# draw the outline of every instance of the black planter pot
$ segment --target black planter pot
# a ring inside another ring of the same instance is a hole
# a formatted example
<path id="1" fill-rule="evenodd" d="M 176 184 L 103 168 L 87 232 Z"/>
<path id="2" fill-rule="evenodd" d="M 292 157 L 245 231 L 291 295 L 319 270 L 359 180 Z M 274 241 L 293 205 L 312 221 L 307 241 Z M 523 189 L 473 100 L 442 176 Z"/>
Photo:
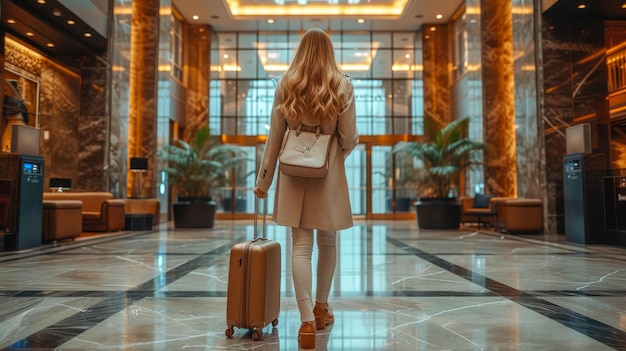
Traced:
<path id="1" fill-rule="evenodd" d="M 213 201 L 180 201 L 173 204 L 173 210 L 174 224 L 175 228 L 212 228 L 214 225 L 217 204 Z"/>
<path id="2" fill-rule="evenodd" d="M 417 221 L 418 227 L 424 229 L 459 229 L 460 225 L 461 211 L 461 203 L 455 198 L 420 198 L 416 205 Z"/>

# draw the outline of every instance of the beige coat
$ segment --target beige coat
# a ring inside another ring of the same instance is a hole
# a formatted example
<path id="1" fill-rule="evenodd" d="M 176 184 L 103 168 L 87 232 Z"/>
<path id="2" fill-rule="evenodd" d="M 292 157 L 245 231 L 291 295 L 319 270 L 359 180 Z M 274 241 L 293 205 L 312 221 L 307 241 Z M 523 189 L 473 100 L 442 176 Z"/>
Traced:
<path id="1" fill-rule="evenodd" d="M 279 172 L 276 190 L 276 198 L 273 214 L 273 219 L 277 224 L 292 227 L 333 231 L 351 227 L 353 223 L 345 169 L 344 160 L 357 145 L 359 136 L 356 127 L 356 118 L 353 85 L 347 76 L 340 88 L 340 94 L 345 96 L 346 105 L 335 123 L 322 121 L 320 125 L 322 133 L 332 135 L 337 131 L 339 138 L 334 138 L 330 153 L 329 171 L 327 177 L 320 179 L 310 179 L 288 176 Z M 267 138 L 257 180 L 257 187 L 266 193 L 273 180 L 284 133 L 287 128 L 296 129 L 300 122 L 289 124 L 282 114 L 275 109 L 281 96 L 276 95 L 272 109 L 270 129 Z M 309 116 L 303 116 L 302 120 L 303 126 L 313 126 L 305 129 L 314 131 L 317 124 L 311 121 Z"/>

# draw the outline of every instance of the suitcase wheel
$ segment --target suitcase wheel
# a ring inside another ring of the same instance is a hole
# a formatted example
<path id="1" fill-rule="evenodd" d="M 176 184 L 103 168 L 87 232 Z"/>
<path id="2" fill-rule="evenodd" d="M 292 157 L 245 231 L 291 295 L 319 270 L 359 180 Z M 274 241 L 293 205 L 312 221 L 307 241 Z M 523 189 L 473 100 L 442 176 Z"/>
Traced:
<path id="1" fill-rule="evenodd" d="M 278 319 L 276 319 L 272 321 L 272 326 L 274 326 L 274 327 L 278 325 Z"/>
<path id="2" fill-rule="evenodd" d="M 230 328 L 226 329 L 225 334 L 227 337 L 232 337 L 234 334 L 234 329 L 233 327 L 228 327 Z"/>
<path id="3" fill-rule="evenodd" d="M 252 333 L 252 338 L 254 341 L 258 341 L 261 340 L 262 334 L 262 330 L 257 328 L 254 328 L 253 335 Z"/>

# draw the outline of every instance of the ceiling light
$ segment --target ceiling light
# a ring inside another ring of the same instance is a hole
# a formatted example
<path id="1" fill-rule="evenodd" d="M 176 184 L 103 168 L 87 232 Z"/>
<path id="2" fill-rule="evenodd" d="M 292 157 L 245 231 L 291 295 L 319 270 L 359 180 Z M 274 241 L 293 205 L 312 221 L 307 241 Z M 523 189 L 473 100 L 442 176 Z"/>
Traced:
<path id="1" fill-rule="evenodd" d="M 199 18 L 199 16 L 198 15 L 194 15 L 192 16 L 193 20 L 197 21 Z"/>
<path id="2" fill-rule="evenodd" d="M 53 43 L 47 43 L 46 46 L 51 48 L 56 46 L 55 45 L 54 43 Z"/>
<path id="3" fill-rule="evenodd" d="M 362 19 L 357 19 L 357 21 L 356 22 L 360 24 L 361 24 L 365 23 L 365 19 L 360 18 Z"/>
<path id="4" fill-rule="evenodd" d="M 442 19 L 443 17 L 443 15 L 439 14 L 437 14 L 436 17 L 438 19 Z"/>
<path id="5" fill-rule="evenodd" d="M 273 19 L 268 19 L 267 22 L 268 24 L 272 24 L 276 21 Z"/>
<path id="6" fill-rule="evenodd" d="M 34 33 L 30 32 L 26 32 L 25 34 L 30 37 L 33 37 L 34 35 Z"/>
<path id="7" fill-rule="evenodd" d="M 621 7 L 622 9 L 626 9 L 626 2 L 624 3 L 622 3 Z"/>
<path id="8" fill-rule="evenodd" d="M 411 57 L 411 55 L 409 54 L 405 54 L 405 58 L 407 58 L 407 59 Z"/>
<path id="9" fill-rule="evenodd" d="M 47 2 L 44 0 L 38 0 L 37 3 L 41 4 L 45 4 Z"/>
<path id="10" fill-rule="evenodd" d="M 88 38 L 92 37 L 92 33 L 88 32 L 86 32 L 85 31 L 84 36 Z"/>
<path id="11" fill-rule="evenodd" d="M 7 23 L 11 24 L 15 24 L 17 22 L 13 19 L 9 19 L 8 18 Z"/>
<path id="12" fill-rule="evenodd" d="M 436 31 L 437 28 L 433 26 L 431 28 L 430 26 L 430 31 L 434 31 L 432 32 Z"/>
<path id="13" fill-rule="evenodd" d="M 578 7 L 578 9 L 584 9 L 588 6 L 585 4 L 580 4 L 576 7 Z"/>
<path id="14" fill-rule="evenodd" d="M 54 8 L 52 12 L 53 15 L 57 17 L 61 16 L 62 15 L 62 11 L 59 9 L 58 8 Z"/>
<path id="15" fill-rule="evenodd" d="M 75 23 L 75 21 L 73 20 L 67 20 L 66 24 L 67 23 L 69 25 L 74 25 Z"/>

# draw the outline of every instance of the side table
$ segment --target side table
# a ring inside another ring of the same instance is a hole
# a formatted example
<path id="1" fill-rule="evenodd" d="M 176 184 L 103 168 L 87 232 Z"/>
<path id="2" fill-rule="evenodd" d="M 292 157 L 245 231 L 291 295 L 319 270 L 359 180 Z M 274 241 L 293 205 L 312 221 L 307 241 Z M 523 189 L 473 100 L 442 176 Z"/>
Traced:
<path id="1" fill-rule="evenodd" d="M 153 214 L 149 213 L 127 213 L 125 216 L 125 230 L 137 231 L 140 230 L 151 230 L 153 227 Z"/>

